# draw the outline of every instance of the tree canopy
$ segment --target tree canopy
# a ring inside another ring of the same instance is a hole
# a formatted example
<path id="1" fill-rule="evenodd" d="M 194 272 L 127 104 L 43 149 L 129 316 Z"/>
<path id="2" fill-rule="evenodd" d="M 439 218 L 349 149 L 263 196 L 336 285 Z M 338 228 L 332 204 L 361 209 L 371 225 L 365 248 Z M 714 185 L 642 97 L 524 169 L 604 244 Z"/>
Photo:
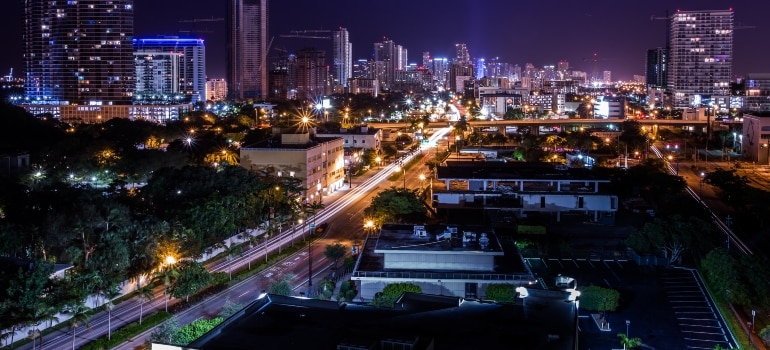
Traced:
<path id="1" fill-rule="evenodd" d="M 684 218 L 678 215 L 674 215 L 663 218 L 655 218 L 652 222 L 648 222 L 640 229 L 636 232 L 631 234 L 626 241 L 628 245 L 638 253 L 643 254 L 659 254 L 666 258 L 671 264 L 677 263 L 681 263 L 683 254 L 695 245 L 704 244 L 704 239 L 711 230 L 711 225 L 696 217 Z"/>
<path id="2" fill-rule="evenodd" d="M 426 212 L 426 208 L 420 200 L 416 190 L 404 189 L 392 187 L 380 192 L 373 198 L 370 206 L 366 208 L 364 212 L 366 216 L 373 219 L 378 225 L 386 222 L 403 221 L 411 219 L 416 220 L 424 218 Z"/>

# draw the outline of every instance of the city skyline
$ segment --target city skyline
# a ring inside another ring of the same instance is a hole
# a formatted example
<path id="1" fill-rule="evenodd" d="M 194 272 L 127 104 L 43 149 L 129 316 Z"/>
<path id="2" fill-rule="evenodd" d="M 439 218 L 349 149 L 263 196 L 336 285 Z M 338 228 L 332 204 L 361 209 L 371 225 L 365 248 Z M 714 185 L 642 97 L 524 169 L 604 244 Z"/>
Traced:
<path id="1" fill-rule="evenodd" d="M 269 37 L 274 38 L 270 54 L 275 55 L 278 48 L 296 52 L 308 45 L 327 50 L 327 57 L 331 58 L 332 40 L 281 38 L 293 30 L 307 30 L 347 28 L 353 49 L 352 60 L 373 56 L 373 44 L 386 38 L 395 41 L 409 51 L 408 63 L 421 63 L 424 50 L 430 52 L 432 57 L 454 57 L 454 43 L 466 43 L 472 59 L 499 57 L 501 61 L 522 66 L 529 61 L 537 67 L 556 64 L 560 60 L 567 60 L 573 69 L 585 71 L 611 71 L 614 79 L 630 80 L 634 75 L 644 75 L 646 53 L 648 49 L 665 46 L 666 21 L 650 19 L 672 14 L 677 10 L 722 10 L 731 8 L 731 4 L 716 0 L 688 1 L 673 4 L 660 0 L 625 4 L 621 10 L 610 1 L 595 1 L 577 8 L 566 0 L 548 3 L 494 4 L 489 1 L 455 1 L 436 8 L 432 4 L 395 2 L 366 4 L 349 1 L 329 1 L 320 7 L 314 2 L 301 0 L 291 2 L 269 1 Z M 155 35 L 190 35 L 179 30 L 196 31 L 206 41 L 207 73 L 209 78 L 226 78 L 225 21 L 207 21 L 190 23 L 191 19 L 209 19 L 226 18 L 226 3 L 215 6 L 196 6 L 196 1 L 184 2 L 173 0 L 154 5 L 146 0 L 135 0 L 135 37 L 145 37 Z M 770 4 L 756 3 L 734 4 L 736 27 L 749 27 L 735 31 L 733 77 L 770 71 L 770 65 L 766 64 L 753 46 L 761 44 L 770 33 L 770 29 L 762 26 L 761 15 L 770 9 Z M 0 60 L 0 70 L 4 75 L 13 67 L 15 77 L 22 77 L 21 3 L 1 14 L 8 52 Z M 598 58 L 595 66 L 592 58 L 595 53 Z"/>

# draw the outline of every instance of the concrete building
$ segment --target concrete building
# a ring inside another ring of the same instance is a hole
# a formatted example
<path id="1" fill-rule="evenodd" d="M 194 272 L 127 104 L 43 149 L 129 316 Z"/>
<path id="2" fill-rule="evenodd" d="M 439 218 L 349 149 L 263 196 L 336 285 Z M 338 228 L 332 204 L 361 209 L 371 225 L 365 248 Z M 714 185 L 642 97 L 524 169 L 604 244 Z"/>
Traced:
<path id="1" fill-rule="evenodd" d="M 19 106 L 24 108 L 27 112 L 35 116 L 39 116 L 49 115 L 65 123 L 78 124 L 98 124 L 116 118 L 125 118 L 135 120 L 146 120 L 161 123 L 174 120 L 179 120 L 180 116 L 185 114 L 192 110 L 192 104 L 144 105 L 49 105 L 23 104 Z"/>
<path id="2" fill-rule="evenodd" d="M 594 118 L 611 119 L 625 119 L 626 113 L 626 99 L 622 96 L 597 96 L 596 101 L 593 105 L 594 111 Z"/>
<path id="3" fill-rule="evenodd" d="M 379 89 L 380 85 L 377 79 L 365 78 L 351 78 L 348 85 L 349 87 L 349 92 L 352 94 L 367 94 L 376 97 L 379 95 Z"/>
<path id="4" fill-rule="evenodd" d="M 373 77 L 379 81 L 383 90 L 390 90 L 395 82 L 395 72 L 398 70 L 405 70 L 407 63 L 407 50 L 400 45 L 395 44 L 392 40 L 386 40 L 374 43 L 374 57 L 375 65 L 380 66 L 375 69 Z"/>
<path id="5" fill-rule="evenodd" d="M 263 99 L 268 96 L 267 53 L 270 44 L 268 40 L 268 23 L 269 19 L 268 10 L 268 0 L 228 0 L 226 28 L 227 34 L 227 75 L 228 91 L 231 98 L 240 99 L 250 98 Z"/>
<path id="6" fill-rule="evenodd" d="M 770 73 L 751 73 L 747 75 L 745 82 L 745 95 L 743 105 L 743 110 L 751 112 L 765 112 L 770 111 Z"/>
<path id="7" fill-rule="evenodd" d="M 606 188 L 611 181 L 607 178 L 597 178 L 589 169 L 558 167 L 553 163 L 491 162 L 475 161 L 449 162 L 436 168 L 436 179 L 431 185 L 433 205 L 437 210 L 464 209 L 505 211 L 520 217 L 526 217 L 530 213 L 540 213 L 552 215 L 556 221 L 560 221 L 562 213 L 576 213 L 589 216 L 594 222 L 613 223 L 615 213 L 618 208 L 618 198 Z"/>
<path id="8" fill-rule="evenodd" d="M 159 38 L 138 38 L 133 40 L 135 65 L 136 69 L 135 100 L 139 103 L 162 103 L 164 97 L 168 96 L 172 98 L 182 95 L 185 101 L 177 101 L 194 103 L 206 101 L 205 47 L 203 39 L 172 37 L 161 37 Z"/>
<path id="9" fill-rule="evenodd" d="M 672 96 L 674 107 L 680 108 L 705 106 L 710 104 L 711 95 L 729 95 L 732 76 L 734 14 L 732 9 L 712 11 L 676 11 L 670 19 L 670 28 L 669 73 L 667 82 Z"/>
<path id="10" fill-rule="evenodd" d="M 185 347 L 153 343 L 151 348 L 172 350 L 193 349 L 204 350 L 213 349 L 222 350 L 253 349 L 257 343 L 261 349 L 336 349 L 345 350 L 368 349 L 408 349 L 415 350 L 446 349 L 450 350 L 465 349 L 576 350 L 578 346 L 578 305 L 570 297 L 570 292 L 527 288 L 526 295 L 511 303 L 497 303 L 449 296 L 409 293 L 404 293 L 396 301 L 393 308 L 382 308 L 355 302 L 342 302 L 263 294 L 236 314 Z"/>
<path id="11" fill-rule="evenodd" d="M 299 51 L 294 61 L 290 61 L 289 68 L 290 82 L 292 78 L 295 83 L 295 93 L 294 98 L 313 100 L 325 95 L 331 92 L 331 87 L 329 79 L 330 75 L 329 68 L 325 60 L 325 51 L 314 49 L 316 48 L 306 48 Z"/>
<path id="12" fill-rule="evenodd" d="M 273 134 L 278 136 L 263 141 L 259 143 L 245 146 L 240 149 L 240 165 L 249 170 L 276 177 L 289 176 L 301 179 L 301 186 L 306 187 L 305 200 L 312 202 L 320 201 L 324 196 L 337 190 L 343 186 L 345 177 L 344 158 L 344 140 L 339 137 L 322 137 L 311 134 L 312 129 L 296 130 L 275 130 Z"/>
<path id="13" fill-rule="evenodd" d="M 135 69 L 133 62 L 133 52 L 131 40 L 134 34 L 134 0 L 92 1 L 60 1 L 30 0 L 24 2 L 23 38 L 24 42 L 25 86 L 26 104 L 130 105 L 133 99 Z M 10 6 L 5 11 L 13 11 Z"/>
<path id="14" fill-rule="evenodd" d="M 329 138 L 338 137 L 343 139 L 343 147 L 347 149 L 372 149 L 379 152 L 381 149 L 381 145 L 383 138 L 383 133 L 381 129 L 372 128 L 364 125 L 347 128 L 342 128 L 338 130 L 318 130 L 316 134 L 320 137 L 325 137 Z"/>
<path id="15" fill-rule="evenodd" d="M 206 101 L 219 101 L 227 99 L 227 82 L 223 79 L 209 79 L 206 83 Z"/>
<path id="16" fill-rule="evenodd" d="M 482 111 L 486 111 L 488 115 L 500 118 L 502 118 L 509 109 L 521 109 L 523 98 L 521 94 L 507 93 L 480 93 L 479 98 L 480 98 Z"/>
<path id="17" fill-rule="evenodd" d="M 740 137 L 741 143 L 741 148 L 745 159 L 761 165 L 770 165 L 770 117 L 762 117 L 751 115 L 744 115 L 742 130 Z"/>
<path id="18" fill-rule="evenodd" d="M 403 282 L 413 283 L 420 286 L 424 293 L 459 297 L 484 299 L 485 291 L 488 285 L 503 283 L 518 286 L 531 286 L 536 280 L 516 249 L 513 241 L 500 241 L 491 228 L 474 226 L 416 225 L 385 224 L 375 233 L 367 238 L 354 268 L 351 279 L 357 281 L 359 294 L 364 300 L 370 300 L 388 284 Z"/>

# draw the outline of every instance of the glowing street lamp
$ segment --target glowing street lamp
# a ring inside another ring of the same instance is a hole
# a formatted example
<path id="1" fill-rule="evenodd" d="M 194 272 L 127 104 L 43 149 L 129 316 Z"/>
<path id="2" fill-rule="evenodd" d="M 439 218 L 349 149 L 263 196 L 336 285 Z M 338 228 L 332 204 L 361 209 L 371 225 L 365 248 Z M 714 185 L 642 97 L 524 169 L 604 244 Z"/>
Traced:
<path id="1" fill-rule="evenodd" d="M 397 166 L 394 168 L 394 172 L 396 173 L 400 171 L 402 172 L 403 182 L 403 188 L 405 191 L 406 187 L 405 169 L 405 167 L 401 167 Z"/>
<path id="2" fill-rule="evenodd" d="M 177 261 L 175 257 L 171 255 L 167 255 L 164 260 L 166 267 L 166 275 L 164 278 L 164 284 L 165 306 L 165 311 L 168 312 L 168 306 L 169 296 L 168 289 L 170 285 L 171 281 L 171 275 L 169 271 L 172 267 Z"/>

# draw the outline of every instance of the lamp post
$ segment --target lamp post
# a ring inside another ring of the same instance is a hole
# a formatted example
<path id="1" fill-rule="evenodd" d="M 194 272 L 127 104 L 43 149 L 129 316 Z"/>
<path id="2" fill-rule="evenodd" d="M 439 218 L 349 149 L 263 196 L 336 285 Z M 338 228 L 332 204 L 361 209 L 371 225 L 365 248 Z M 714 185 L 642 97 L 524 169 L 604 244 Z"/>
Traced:
<path id="1" fill-rule="evenodd" d="M 630 339 L 629 330 L 630 320 L 625 320 L 627 328 L 626 334 L 626 338 Z M 626 345 L 624 341 L 623 347 L 624 345 L 624 349 L 626 349 Z"/>
<path id="2" fill-rule="evenodd" d="M 299 218 L 294 226 L 294 229 L 292 235 L 292 247 L 293 247 L 296 234 L 297 228 L 298 226 L 302 227 L 301 226 L 303 222 L 303 219 Z"/>
<path id="3" fill-rule="evenodd" d="M 459 160 L 460 156 L 460 150 L 459 143 L 461 139 L 462 138 L 458 135 L 459 136 L 455 136 L 455 143 L 457 159 Z"/>
<path id="4" fill-rule="evenodd" d="M 307 248 L 308 246 L 308 286 L 307 297 L 309 298 L 311 297 L 312 285 L 312 238 L 308 243 Z"/>
<path id="5" fill-rule="evenodd" d="M 397 166 L 394 170 L 396 173 L 400 171 L 402 172 L 403 184 L 403 189 L 406 190 L 406 184 L 405 171 L 405 167 L 403 167 Z"/>
<path id="6" fill-rule="evenodd" d="M 699 190 L 699 197 L 703 198 L 702 197 L 703 195 L 702 193 L 702 189 L 705 176 L 705 173 L 703 172 L 700 173 Z"/>
<path id="7" fill-rule="evenodd" d="M 420 182 L 420 186 L 422 189 L 424 181 L 426 180 L 426 176 L 424 174 L 420 174 L 419 176 Z"/>
<path id="8" fill-rule="evenodd" d="M 172 275 L 170 270 L 172 266 L 176 263 L 176 259 L 173 255 L 168 255 L 165 259 L 166 271 L 166 275 L 164 278 L 164 284 L 165 306 L 165 312 L 168 312 L 168 299 L 169 301 L 168 293 L 168 289 L 171 283 L 171 279 Z"/>

